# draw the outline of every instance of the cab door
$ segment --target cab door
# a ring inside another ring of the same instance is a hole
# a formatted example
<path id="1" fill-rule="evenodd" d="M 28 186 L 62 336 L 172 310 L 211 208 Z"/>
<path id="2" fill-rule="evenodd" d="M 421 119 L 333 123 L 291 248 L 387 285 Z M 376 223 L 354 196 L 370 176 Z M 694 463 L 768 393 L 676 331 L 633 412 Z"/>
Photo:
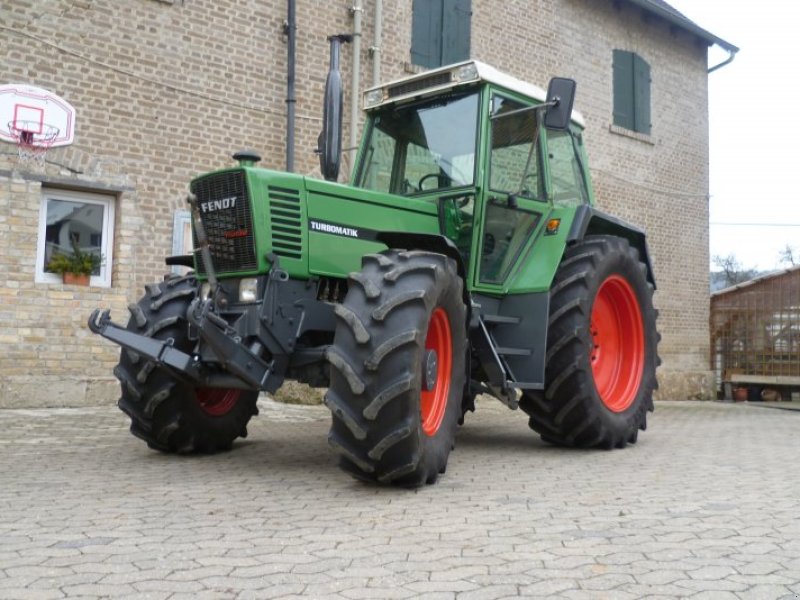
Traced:
<path id="1" fill-rule="evenodd" d="M 475 222 L 481 226 L 474 250 L 477 256 L 475 276 L 476 288 L 503 291 L 506 283 L 528 242 L 536 236 L 550 207 L 546 196 L 542 151 L 540 110 L 525 110 L 526 103 L 496 93 L 491 99 L 491 118 L 489 128 L 488 169 L 479 209 L 480 218 Z"/>

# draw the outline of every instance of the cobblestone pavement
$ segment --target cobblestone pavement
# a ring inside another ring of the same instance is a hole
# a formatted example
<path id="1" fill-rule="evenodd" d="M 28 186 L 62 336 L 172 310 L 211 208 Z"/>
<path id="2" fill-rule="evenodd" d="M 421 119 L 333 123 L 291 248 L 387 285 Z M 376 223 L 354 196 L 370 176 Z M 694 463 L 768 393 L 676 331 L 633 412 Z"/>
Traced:
<path id="1" fill-rule="evenodd" d="M 338 470 L 326 442 L 328 415 L 323 407 L 285 406 L 266 401 L 250 428 L 250 436 L 225 454 L 193 458 L 156 454 L 127 433 L 127 418 L 114 407 L 0 411 L 0 598 L 350 598 L 454 598 L 474 600 L 520 597 L 581 598 L 798 598 L 800 590 L 800 413 L 714 403 L 658 403 L 648 430 L 632 448 L 612 451 L 570 451 L 546 446 L 528 429 L 524 415 L 484 399 L 461 431 L 447 472 L 437 485 L 414 491 L 380 488 L 359 483 Z"/>

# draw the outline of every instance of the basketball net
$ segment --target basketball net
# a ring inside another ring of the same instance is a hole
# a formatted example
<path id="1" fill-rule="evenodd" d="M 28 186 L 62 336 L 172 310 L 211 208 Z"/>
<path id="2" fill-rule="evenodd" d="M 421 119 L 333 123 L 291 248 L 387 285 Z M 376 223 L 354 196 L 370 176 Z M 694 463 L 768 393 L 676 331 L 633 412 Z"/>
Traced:
<path id="1" fill-rule="evenodd" d="M 18 147 L 18 155 L 21 162 L 29 162 L 40 166 L 44 165 L 46 153 L 60 132 L 58 127 L 34 121 L 12 121 L 8 123 L 9 130 Z"/>

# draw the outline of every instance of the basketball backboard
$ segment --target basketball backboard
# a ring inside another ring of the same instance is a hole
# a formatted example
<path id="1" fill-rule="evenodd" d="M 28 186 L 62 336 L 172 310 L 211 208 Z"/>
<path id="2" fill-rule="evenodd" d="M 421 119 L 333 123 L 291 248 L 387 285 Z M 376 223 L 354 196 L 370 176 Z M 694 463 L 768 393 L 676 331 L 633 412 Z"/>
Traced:
<path id="1" fill-rule="evenodd" d="M 75 126 L 75 109 L 70 103 L 52 92 L 41 88 L 23 84 L 2 84 L 0 88 L 0 140 L 12 143 L 18 143 L 20 139 L 20 132 L 35 143 L 37 139 L 43 139 L 52 134 L 52 139 L 47 139 L 48 146 L 53 147 L 69 145 L 73 142 Z"/>

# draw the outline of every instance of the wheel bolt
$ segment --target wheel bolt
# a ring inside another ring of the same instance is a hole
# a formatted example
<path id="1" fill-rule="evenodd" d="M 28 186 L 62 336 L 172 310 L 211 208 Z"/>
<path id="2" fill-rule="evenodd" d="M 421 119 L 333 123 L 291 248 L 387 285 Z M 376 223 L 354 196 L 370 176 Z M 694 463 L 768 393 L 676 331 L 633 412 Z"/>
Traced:
<path id="1" fill-rule="evenodd" d="M 435 350 L 426 350 L 423 360 L 423 385 L 424 391 L 431 391 L 435 387 L 438 375 L 438 358 Z"/>

